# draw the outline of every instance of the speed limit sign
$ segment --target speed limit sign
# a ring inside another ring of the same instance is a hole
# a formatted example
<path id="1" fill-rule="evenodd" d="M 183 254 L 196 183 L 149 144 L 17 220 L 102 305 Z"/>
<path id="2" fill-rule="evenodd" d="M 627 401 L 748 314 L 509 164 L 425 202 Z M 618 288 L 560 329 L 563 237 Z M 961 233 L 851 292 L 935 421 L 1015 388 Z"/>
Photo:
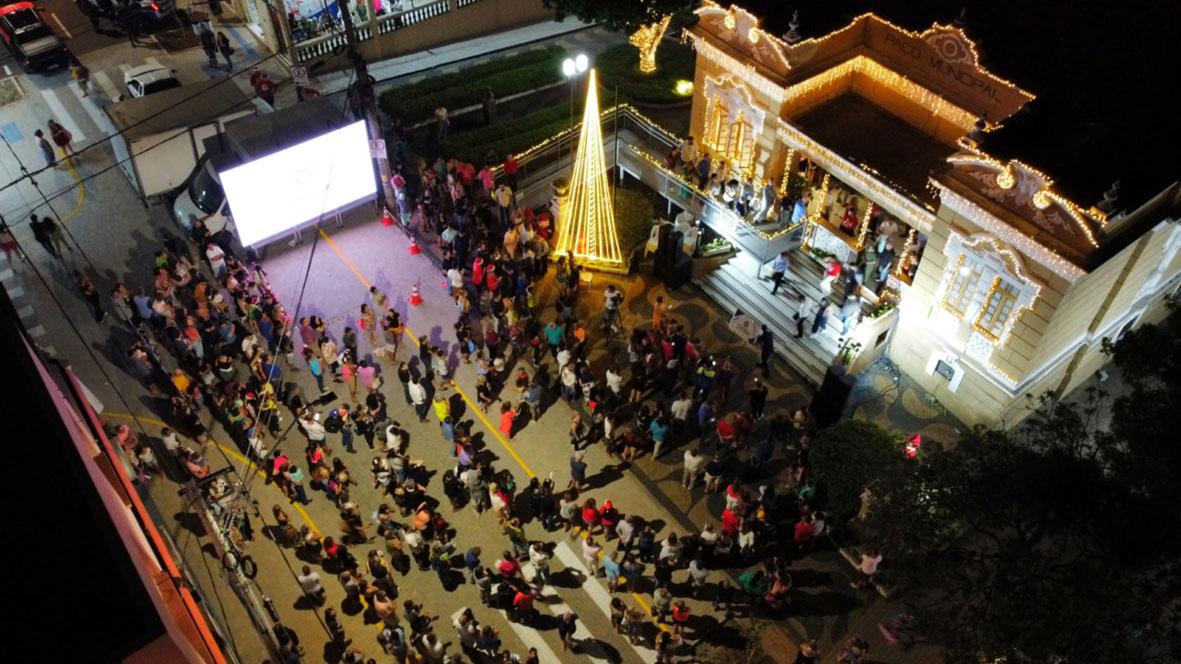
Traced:
<path id="1" fill-rule="evenodd" d="M 309 84 L 308 72 L 306 67 L 302 66 L 296 66 L 291 68 L 291 72 L 293 81 L 296 86 L 308 86 Z"/>

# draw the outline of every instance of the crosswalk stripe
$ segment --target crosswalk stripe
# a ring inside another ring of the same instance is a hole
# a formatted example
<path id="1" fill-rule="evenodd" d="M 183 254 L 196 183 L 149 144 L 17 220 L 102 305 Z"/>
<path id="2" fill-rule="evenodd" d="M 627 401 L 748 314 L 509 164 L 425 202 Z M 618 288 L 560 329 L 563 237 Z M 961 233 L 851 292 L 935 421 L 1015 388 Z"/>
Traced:
<path id="1" fill-rule="evenodd" d="M 585 654 L 595 659 L 608 660 L 612 659 L 603 650 L 585 626 L 581 617 L 576 623 L 575 640 L 581 644 Z M 552 614 L 559 617 L 572 609 L 562 601 L 560 596 L 555 588 L 548 584 L 544 584 L 540 590 L 540 596 L 546 599 L 541 603 L 547 607 Z M 522 565 L 522 569 L 528 578 L 532 579 L 536 572 L 533 562 Z"/>
<path id="2" fill-rule="evenodd" d="M 109 77 L 105 72 L 99 71 L 92 74 L 92 79 L 98 86 L 109 100 L 113 101 L 118 98 L 120 94 L 117 87 L 113 83 Z"/>
<path id="3" fill-rule="evenodd" d="M 122 63 L 118 65 L 120 70 L 125 74 L 127 72 L 131 69 L 130 65 L 126 63 Z"/>
<path id="4" fill-rule="evenodd" d="M 41 91 L 43 97 L 50 108 L 51 112 L 55 119 L 63 125 L 72 135 L 74 143 L 82 143 L 85 139 L 85 135 L 69 113 L 55 92 L 51 89 L 45 89 Z"/>
<path id="5" fill-rule="evenodd" d="M 580 558 L 566 542 L 560 542 L 555 548 L 555 552 L 559 560 L 567 567 L 572 568 L 580 572 L 585 576 L 586 580 L 581 587 L 587 593 L 602 612 L 609 617 L 611 597 L 607 591 L 589 571 Z M 655 651 L 640 644 L 630 644 L 645 664 L 653 664 L 657 661 Z"/>
<path id="6" fill-rule="evenodd" d="M 87 113 L 95 125 L 108 135 L 117 133 L 117 131 L 103 112 L 96 103 L 93 94 L 85 97 L 82 94 L 81 87 L 77 81 L 73 81 L 68 84 L 71 91 L 77 99 L 79 103 Z"/>
<path id="7" fill-rule="evenodd" d="M 145 63 L 155 67 L 163 67 L 164 65 L 158 60 L 154 57 L 145 57 Z"/>
<path id="8" fill-rule="evenodd" d="M 540 635 L 539 631 L 507 619 L 506 611 L 499 611 L 503 616 L 504 614 L 509 625 L 527 647 L 536 648 L 541 662 L 557 662 L 561 661 Z M 452 614 L 451 621 L 453 625 L 463 613 L 467 607 L 461 607 Z"/>
<path id="9" fill-rule="evenodd" d="M 5 76 L 8 76 L 12 74 L 12 72 L 9 66 L 4 64 L 4 68 Z"/>

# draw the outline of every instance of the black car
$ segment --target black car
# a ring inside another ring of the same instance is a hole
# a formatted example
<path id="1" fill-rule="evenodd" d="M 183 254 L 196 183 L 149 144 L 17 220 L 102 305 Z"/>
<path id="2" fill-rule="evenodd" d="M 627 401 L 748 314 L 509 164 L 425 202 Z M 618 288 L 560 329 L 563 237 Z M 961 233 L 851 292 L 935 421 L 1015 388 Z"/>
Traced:
<path id="1" fill-rule="evenodd" d="M 71 59 L 71 54 L 62 41 L 44 22 L 32 2 L 19 2 L 0 6 L 0 37 L 7 47 L 27 70 L 41 72 L 60 67 L 66 67 Z"/>

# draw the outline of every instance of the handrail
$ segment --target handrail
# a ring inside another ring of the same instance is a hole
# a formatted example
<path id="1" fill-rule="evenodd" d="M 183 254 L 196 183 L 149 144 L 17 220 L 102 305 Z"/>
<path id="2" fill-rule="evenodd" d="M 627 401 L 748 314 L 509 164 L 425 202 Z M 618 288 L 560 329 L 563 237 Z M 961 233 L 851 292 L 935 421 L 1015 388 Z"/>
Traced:
<path id="1" fill-rule="evenodd" d="M 355 29 L 358 41 L 366 41 L 378 35 L 382 35 L 444 15 L 456 9 L 465 8 L 482 0 L 437 0 L 428 4 L 394 13 L 377 17 L 375 31 L 372 22 L 355 21 Z M 348 42 L 342 31 L 334 31 L 294 44 L 292 48 L 293 60 L 298 63 L 306 62 L 315 58 L 330 54 L 344 47 Z"/>
<path id="2" fill-rule="evenodd" d="M 727 230 L 728 239 L 753 251 L 743 240 L 752 235 L 759 241 L 777 246 L 789 241 L 807 220 L 801 220 L 786 227 L 767 232 L 739 216 L 693 182 L 666 168 L 663 162 L 663 154 L 657 154 L 645 147 L 645 143 L 654 143 L 666 151 L 679 144 L 679 138 L 628 104 L 618 104 L 600 112 L 600 123 L 605 127 L 618 116 L 626 123 L 619 127 L 620 133 L 627 131 L 642 140 L 624 143 L 626 152 L 632 153 L 660 173 L 665 187 L 674 186 L 692 196 L 702 210 L 709 210 L 712 216 L 720 216 L 732 230 Z M 520 168 L 527 170 L 530 164 L 559 155 L 569 149 L 569 142 L 581 132 L 581 122 L 577 122 L 570 127 L 514 155 Z M 494 176 L 500 176 L 504 170 L 501 164 L 492 169 Z M 640 136 L 626 125 L 635 124 L 644 135 Z M 761 249 L 756 255 L 764 253 Z"/>

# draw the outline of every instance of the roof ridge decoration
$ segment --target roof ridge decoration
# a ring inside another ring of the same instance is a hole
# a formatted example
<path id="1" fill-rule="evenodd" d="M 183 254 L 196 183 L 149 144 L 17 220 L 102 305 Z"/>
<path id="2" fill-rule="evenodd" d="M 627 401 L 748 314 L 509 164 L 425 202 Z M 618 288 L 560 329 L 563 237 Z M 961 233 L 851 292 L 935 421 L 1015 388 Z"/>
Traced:
<path id="1" fill-rule="evenodd" d="M 736 47 L 749 50 L 755 61 L 776 75 L 785 76 L 791 67 L 785 50 L 788 46 L 782 39 L 762 29 L 760 25 L 761 19 L 750 12 L 736 5 L 725 8 L 710 0 L 704 0 L 701 7 L 695 11 L 700 21 L 715 28 L 717 32 L 733 42 Z"/>
<path id="2" fill-rule="evenodd" d="M 966 141 L 960 141 L 961 151 L 948 157 L 947 162 L 967 176 L 966 184 L 1018 216 L 1031 222 L 1040 230 L 1070 246 L 1083 255 L 1100 245 L 1098 236 L 1106 222 L 1106 216 L 1096 209 L 1086 209 L 1052 190 L 1054 180 L 1043 172 L 1017 159 L 1011 159 L 1006 163 L 994 158 Z"/>

